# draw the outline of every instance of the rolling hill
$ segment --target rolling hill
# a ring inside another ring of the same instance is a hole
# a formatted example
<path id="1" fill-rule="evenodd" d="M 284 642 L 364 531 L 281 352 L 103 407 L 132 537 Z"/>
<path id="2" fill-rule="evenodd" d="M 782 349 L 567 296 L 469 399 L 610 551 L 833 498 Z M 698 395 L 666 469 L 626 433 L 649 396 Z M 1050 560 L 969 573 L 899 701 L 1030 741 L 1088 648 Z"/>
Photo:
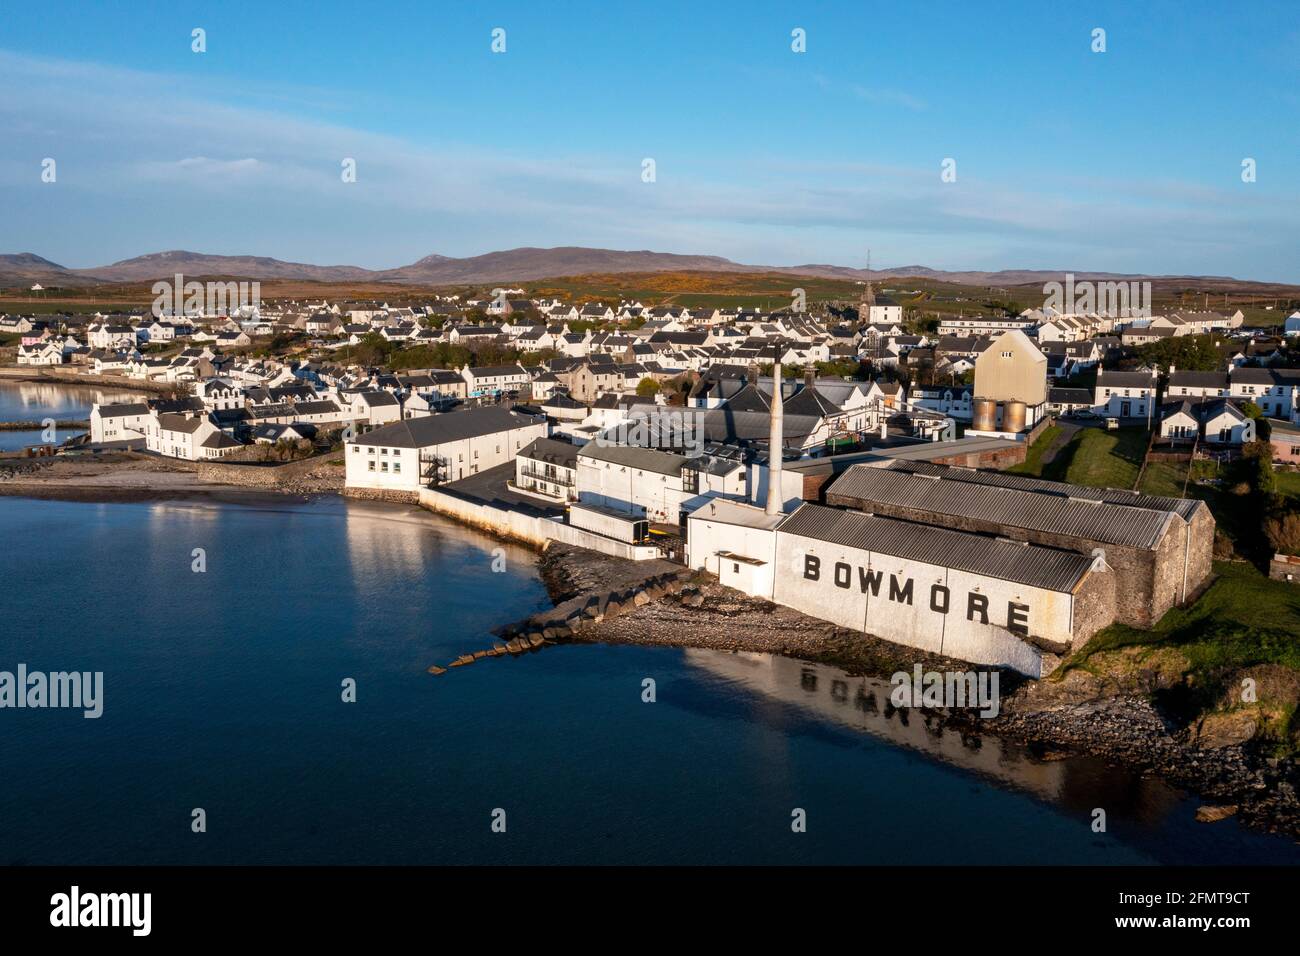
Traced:
<path id="1" fill-rule="evenodd" d="M 865 270 L 827 264 L 772 266 L 740 264 L 723 257 L 576 247 L 535 248 L 525 247 L 460 258 L 432 254 L 408 265 L 386 270 L 373 270 L 351 265 L 318 265 L 284 261 L 268 257 L 215 255 L 178 250 L 147 254 L 94 268 L 70 269 L 32 253 L 0 254 L 0 286 L 23 286 L 35 283 L 73 287 L 111 283 L 138 283 L 170 278 L 179 272 L 189 278 L 211 277 L 331 283 L 387 283 L 431 286 L 533 281 L 546 278 L 598 274 L 678 272 L 753 274 L 782 274 L 860 282 L 869 277 Z M 1060 280 L 1065 270 L 944 271 L 918 265 L 872 270 L 872 280 L 912 277 L 962 285 L 1003 287 Z M 1099 272 L 1075 271 L 1076 279 L 1115 281 L 1158 280 L 1163 283 L 1198 285 L 1212 282 L 1221 287 L 1277 286 L 1222 277 L 1190 276 L 1150 276 Z"/>

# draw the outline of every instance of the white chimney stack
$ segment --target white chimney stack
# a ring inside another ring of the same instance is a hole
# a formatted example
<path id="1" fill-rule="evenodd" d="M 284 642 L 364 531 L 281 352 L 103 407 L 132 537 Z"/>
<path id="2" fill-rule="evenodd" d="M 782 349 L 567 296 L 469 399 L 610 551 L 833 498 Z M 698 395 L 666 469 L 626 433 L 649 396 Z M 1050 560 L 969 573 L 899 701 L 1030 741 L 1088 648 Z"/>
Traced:
<path id="1" fill-rule="evenodd" d="M 783 433 L 782 369 L 779 356 L 773 365 L 773 388 L 770 411 L 769 457 L 767 498 L 765 511 L 767 515 L 776 516 L 782 513 L 782 493 L 781 488 Z"/>

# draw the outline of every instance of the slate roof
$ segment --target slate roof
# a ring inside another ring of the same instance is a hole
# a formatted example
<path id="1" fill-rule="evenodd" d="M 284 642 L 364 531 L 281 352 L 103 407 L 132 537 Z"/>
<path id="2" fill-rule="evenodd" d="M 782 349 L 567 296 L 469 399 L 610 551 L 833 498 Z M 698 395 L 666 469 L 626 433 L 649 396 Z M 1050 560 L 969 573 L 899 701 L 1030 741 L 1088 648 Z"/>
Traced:
<path id="1" fill-rule="evenodd" d="M 537 438 L 518 453 L 517 457 L 538 461 L 570 469 L 576 468 L 577 457 L 579 448 L 570 443 L 548 438 Z"/>
<path id="2" fill-rule="evenodd" d="M 685 456 L 657 449 L 609 443 L 598 440 L 587 443 L 580 449 L 578 456 L 596 461 L 667 475 L 679 475 L 688 460 Z"/>
<path id="3" fill-rule="evenodd" d="M 405 448 L 422 448 L 516 429 L 539 423 L 538 419 L 498 406 L 487 406 L 478 408 L 407 419 L 374 429 L 352 441 L 356 444 Z"/>

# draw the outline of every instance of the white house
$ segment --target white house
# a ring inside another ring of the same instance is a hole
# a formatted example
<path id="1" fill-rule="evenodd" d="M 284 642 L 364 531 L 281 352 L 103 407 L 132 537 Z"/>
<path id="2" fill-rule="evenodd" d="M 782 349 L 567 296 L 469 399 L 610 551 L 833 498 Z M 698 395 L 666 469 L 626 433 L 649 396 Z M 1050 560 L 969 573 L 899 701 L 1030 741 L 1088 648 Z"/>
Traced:
<path id="1" fill-rule="evenodd" d="M 678 524 L 685 516 L 684 503 L 698 495 L 698 487 L 688 485 L 686 475 L 696 473 L 687 469 L 688 459 L 683 455 L 663 450 L 610 443 L 601 440 L 588 442 L 580 449 L 577 459 L 577 491 L 579 501 L 646 516 L 650 521 Z"/>
<path id="2" fill-rule="evenodd" d="M 38 366 L 61 365 L 64 360 L 63 348 L 61 343 L 51 340 L 29 346 L 20 344 L 17 355 L 17 364 L 21 365 Z"/>
<path id="3" fill-rule="evenodd" d="M 157 454 L 194 461 L 222 457 L 243 446 L 215 425 L 207 415 L 191 415 L 172 413 L 154 413 L 144 424 L 146 447 Z"/>
<path id="4" fill-rule="evenodd" d="M 1185 400 L 1168 403 L 1161 408 L 1159 431 L 1160 437 L 1172 443 L 1191 443 L 1199 437 L 1200 427 L 1200 420 L 1195 403 Z"/>
<path id="5" fill-rule="evenodd" d="M 144 439 L 146 426 L 151 420 L 152 412 L 146 403 L 93 404 L 90 416 L 90 441 L 96 444 Z"/>
<path id="6" fill-rule="evenodd" d="M 1146 371 L 1117 371 L 1101 369 L 1098 373 L 1094 389 L 1093 411 L 1100 416 L 1120 418 L 1146 418 L 1149 422 L 1153 414 L 1157 384 L 1157 372 L 1153 369 Z"/>
<path id="7" fill-rule="evenodd" d="M 413 492 L 436 483 L 454 481 L 512 461 L 522 448 L 538 438 L 546 438 L 548 427 L 544 416 L 529 416 L 496 405 L 402 420 L 368 432 L 346 443 L 346 487 Z"/>
<path id="8" fill-rule="evenodd" d="M 517 490 L 556 502 L 577 500 L 576 475 L 578 447 L 570 443 L 547 438 L 538 438 L 520 450 L 515 459 L 516 469 L 514 485 Z"/>
<path id="9" fill-rule="evenodd" d="M 1186 399 L 1165 404 L 1161 410 L 1159 433 L 1162 438 L 1174 443 L 1190 443 L 1199 438 L 1209 444 L 1241 446 L 1253 432 L 1248 417 L 1231 401 L 1225 398 L 1213 398 L 1196 403 Z"/>
<path id="10" fill-rule="evenodd" d="M 529 373 L 521 365 L 472 368 L 468 366 L 461 369 L 461 374 L 466 383 L 469 397 L 475 397 L 495 395 L 503 392 L 520 390 L 526 387 L 530 380 Z"/>
<path id="11" fill-rule="evenodd" d="M 88 344 L 91 348 L 108 350 L 122 348 L 134 348 L 137 344 L 137 332 L 129 326 L 123 325 L 113 325 L 105 324 L 92 324 L 88 329 Z"/>
<path id="12" fill-rule="evenodd" d="M 688 536 L 687 563 L 689 567 L 704 570 L 717 575 L 721 583 L 749 594 L 771 595 L 774 584 L 776 535 L 772 532 L 785 518 L 785 514 L 767 515 L 764 509 L 751 504 L 722 499 L 711 499 L 691 513 L 688 520 Z"/>

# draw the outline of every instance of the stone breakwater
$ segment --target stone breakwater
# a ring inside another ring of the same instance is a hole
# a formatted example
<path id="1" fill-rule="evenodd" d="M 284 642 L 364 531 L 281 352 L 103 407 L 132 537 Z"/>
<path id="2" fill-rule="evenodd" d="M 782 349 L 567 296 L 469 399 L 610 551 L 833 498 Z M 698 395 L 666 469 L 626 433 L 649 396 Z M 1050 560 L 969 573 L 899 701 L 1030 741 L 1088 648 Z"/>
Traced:
<path id="1" fill-rule="evenodd" d="M 0 431 L 41 431 L 46 427 L 45 420 L 29 420 L 0 422 Z M 84 420 L 56 420 L 52 422 L 53 428 L 69 430 L 89 428 L 89 419 Z"/>
<path id="2" fill-rule="evenodd" d="M 539 559 L 539 571 L 557 607 L 501 631 L 531 648 L 572 641 L 707 648 L 724 651 L 765 652 L 835 666 L 850 674 L 885 678 L 920 663 L 926 671 L 968 671 L 971 664 L 928 654 L 845 629 L 720 585 L 714 577 L 665 562 L 633 562 L 555 543 Z M 1251 737 L 1251 727 L 1225 727 L 1208 718 L 1181 721 L 1161 711 L 1143 689 L 1077 679 L 1032 681 L 1004 671 L 1000 716 L 987 720 L 968 710 L 925 709 L 926 718 L 973 737 L 985 733 L 1023 744 L 1031 754 L 1049 760 L 1070 754 L 1089 754 L 1120 766 L 1160 777 L 1207 800 L 1197 818 L 1209 822 L 1233 815 L 1252 827 L 1300 839 L 1300 763 L 1295 758 L 1273 759 Z"/>
<path id="3" fill-rule="evenodd" d="M 211 495 L 266 494 L 314 495 L 340 492 L 343 482 L 343 466 L 332 464 L 328 455 L 280 465 L 240 465 L 218 462 L 190 462 L 132 452 L 119 452 L 95 456 L 0 459 L 0 494 L 76 500 L 144 500 Z"/>

